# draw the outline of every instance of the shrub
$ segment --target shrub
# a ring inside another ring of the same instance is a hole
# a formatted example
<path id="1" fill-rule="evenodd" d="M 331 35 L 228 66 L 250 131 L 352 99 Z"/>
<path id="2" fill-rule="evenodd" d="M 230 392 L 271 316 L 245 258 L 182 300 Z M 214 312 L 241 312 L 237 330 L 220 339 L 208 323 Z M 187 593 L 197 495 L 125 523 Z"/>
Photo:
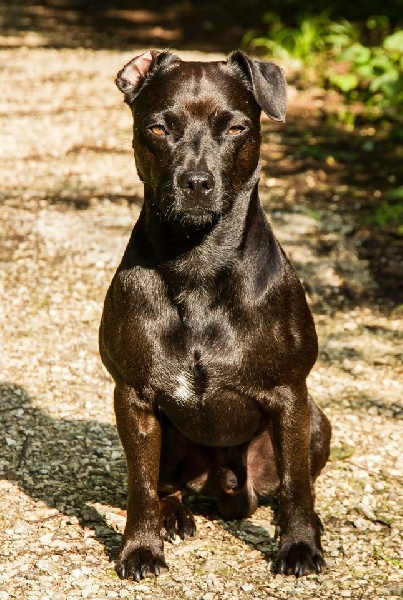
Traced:
<path id="1" fill-rule="evenodd" d="M 347 64 L 348 72 L 338 73 L 336 69 L 330 70 L 328 77 L 329 84 L 342 92 L 348 100 L 357 99 L 362 100 L 366 105 L 379 108 L 391 116 L 398 116 L 403 104 L 403 31 L 398 31 L 385 38 L 380 46 L 370 48 L 357 42 L 353 44 L 338 56 L 337 61 Z"/>
<path id="2" fill-rule="evenodd" d="M 376 15 L 368 18 L 363 29 L 345 20 L 331 21 L 326 12 L 315 16 L 303 16 L 299 18 L 297 27 L 284 27 L 277 14 L 269 12 L 264 19 L 269 30 L 266 36 L 255 37 L 252 32 L 244 38 L 244 44 L 260 52 L 281 60 L 287 61 L 291 68 L 299 72 L 299 80 L 303 82 L 314 77 L 319 85 L 336 89 L 343 95 L 347 104 L 357 100 L 363 102 L 366 106 L 392 118 L 400 119 L 403 103 L 403 30 L 398 30 L 388 35 L 389 19 L 385 16 Z M 360 41 L 366 35 L 368 39 L 376 40 L 378 45 L 368 46 Z"/>

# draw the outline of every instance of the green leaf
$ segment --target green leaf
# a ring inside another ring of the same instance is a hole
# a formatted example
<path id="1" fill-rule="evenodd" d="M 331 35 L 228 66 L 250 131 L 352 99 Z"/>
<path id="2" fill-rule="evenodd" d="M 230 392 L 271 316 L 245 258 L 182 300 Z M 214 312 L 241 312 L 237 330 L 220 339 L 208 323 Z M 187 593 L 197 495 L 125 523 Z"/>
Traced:
<path id="1" fill-rule="evenodd" d="M 330 459 L 332 461 L 341 460 L 345 460 L 351 457 L 355 452 L 355 448 L 346 444 L 343 444 L 339 446 L 332 446 L 331 448 Z"/>
<path id="2" fill-rule="evenodd" d="M 388 29 L 390 24 L 389 18 L 385 15 L 372 15 L 367 19 L 366 24 L 369 30 L 370 29 Z"/>
<path id="3" fill-rule="evenodd" d="M 386 37 L 383 42 L 383 47 L 388 50 L 397 51 L 401 54 L 403 54 L 403 30 L 400 30 Z"/>
<path id="4" fill-rule="evenodd" d="M 403 200 L 403 186 L 400 186 L 400 187 L 393 189 L 387 191 L 385 195 L 386 195 L 387 198 L 395 199 L 399 199 Z"/>
<path id="5" fill-rule="evenodd" d="M 347 93 L 353 90 L 357 87 L 359 81 L 357 76 L 353 73 L 337 74 L 339 73 L 331 73 L 329 79 L 330 83 L 334 86 L 340 89 L 342 92 Z"/>
<path id="6" fill-rule="evenodd" d="M 394 62 L 390 60 L 388 56 L 382 51 L 381 52 L 377 52 L 370 62 L 372 68 L 375 74 L 380 74 L 389 71 L 395 68 Z"/>
<path id="7" fill-rule="evenodd" d="M 363 45 L 358 43 L 355 43 L 339 55 L 338 59 L 342 61 L 350 61 L 359 64 L 363 64 L 369 61 L 371 57 L 371 53 L 370 49 Z"/>
<path id="8" fill-rule="evenodd" d="M 370 91 L 373 92 L 381 91 L 385 96 L 389 97 L 393 96 L 399 92 L 399 73 L 395 70 L 390 70 L 373 79 L 369 87 Z"/>
<path id="9" fill-rule="evenodd" d="M 373 77 L 373 72 L 372 65 L 370 62 L 365 64 L 361 65 L 355 69 L 355 71 L 359 76 L 360 78 L 365 79 L 369 79 Z"/>
<path id="10" fill-rule="evenodd" d="M 316 221 L 320 222 L 322 217 L 322 216 L 320 212 L 308 209 L 307 211 L 307 215 L 314 219 Z"/>
<path id="11" fill-rule="evenodd" d="M 403 217 L 403 203 L 400 202 L 396 204 L 393 204 L 389 202 L 384 202 L 379 206 L 377 207 L 372 217 L 372 221 L 379 225 L 398 224 L 402 221 Z M 396 199 L 399 200 L 399 195 L 392 195 L 393 190 L 388 193 L 388 196 L 392 201 Z"/>
<path id="12" fill-rule="evenodd" d="M 387 556 L 378 548 L 374 546 L 376 556 L 382 560 L 383 560 L 388 563 L 402 568 L 403 566 L 403 562 L 399 559 Z"/>

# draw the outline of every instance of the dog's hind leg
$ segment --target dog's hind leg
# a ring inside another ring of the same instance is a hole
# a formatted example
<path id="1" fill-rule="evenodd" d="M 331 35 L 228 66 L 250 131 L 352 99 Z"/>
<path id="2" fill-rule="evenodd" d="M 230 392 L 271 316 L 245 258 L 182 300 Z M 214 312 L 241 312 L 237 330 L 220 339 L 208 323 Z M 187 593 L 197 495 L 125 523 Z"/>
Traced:
<path id="1" fill-rule="evenodd" d="M 253 489 L 259 498 L 265 498 L 269 496 L 273 496 L 278 492 L 279 480 L 275 460 L 272 442 L 268 432 L 264 431 L 261 435 L 256 438 L 249 444 L 247 458 L 247 464 L 248 480 L 251 479 L 253 483 Z M 313 482 L 318 476 L 328 460 L 330 449 L 331 427 L 329 420 L 314 402 L 310 395 L 308 396 L 310 413 L 310 469 Z"/>
<path id="2" fill-rule="evenodd" d="M 233 460 L 226 468 L 221 467 L 220 478 L 221 489 L 218 495 L 218 503 L 219 511 L 226 520 L 241 519 L 251 516 L 257 508 L 259 500 L 273 495 L 278 491 L 279 481 L 274 456 L 273 448 L 269 433 L 265 431 L 242 448 L 237 447 L 238 453 L 238 460 L 236 465 Z M 232 481 L 237 481 L 238 489 L 234 485 L 230 486 Z M 234 454 L 235 447 L 231 452 Z"/>
<path id="3" fill-rule="evenodd" d="M 219 511 L 222 517 L 227 520 L 242 519 L 252 515 L 255 511 L 258 505 L 258 497 L 254 489 L 253 480 L 250 475 L 250 466 L 248 462 L 250 444 L 249 442 L 240 446 L 221 448 L 216 448 L 217 468 L 218 479 L 217 502 Z"/>
<path id="4" fill-rule="evenodd" d="M 308 396 L 310 411 L 311 434 L 310 449 L 310 466 L 311 476 L 314 481 L 320 473 L 328 459 L 330 451 L 331 427 L 329 420 L 327 418 L 314 402 L 311 396 Z"/>
<path id="5" fill-rule="evenodd" d="M 223 519 L 228 520 L 238 520 L 246 518 L 252 515 L 255 511 L 258 505 L 258 498 L 254 491 L 252 486 L 247 482 L 243 489 L 233 494 L 220 490 L 217 497 L 217 503 L 219 512 Z"/>

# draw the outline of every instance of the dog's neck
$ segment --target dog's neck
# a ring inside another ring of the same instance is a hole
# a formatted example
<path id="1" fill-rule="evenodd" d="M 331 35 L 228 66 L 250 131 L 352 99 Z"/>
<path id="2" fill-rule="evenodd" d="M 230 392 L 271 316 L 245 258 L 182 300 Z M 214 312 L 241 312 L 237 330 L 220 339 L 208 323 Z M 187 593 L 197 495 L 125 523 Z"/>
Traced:
<path id="1" fill-rule="evenodd" d="M 144 224 L 143 232 L 147 230 L 147 238 L 143 240 L 148 245 L 147 253 L 156 267 L 168 275 L 180 276 L 191 285 L 198 285 L 203 281 L 214 278 L 215 274 L 221 271 L 231 269 L 234 262 L 238 261 L 248 233 L 249 213 L 260 209 L 257 180 L 251 186 L 235 198 L 229 211 L 206 225 L 201 227 L 185 225 L 178 221 L 162 218 L 154 209 L 152 202 L 146 196 L 141 218 Z"/>

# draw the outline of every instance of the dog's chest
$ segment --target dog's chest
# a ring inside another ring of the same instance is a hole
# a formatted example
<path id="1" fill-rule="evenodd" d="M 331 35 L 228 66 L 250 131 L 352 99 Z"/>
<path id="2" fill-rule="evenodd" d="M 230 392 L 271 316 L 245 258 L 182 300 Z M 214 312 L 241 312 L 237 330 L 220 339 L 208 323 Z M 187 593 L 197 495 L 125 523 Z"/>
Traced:
<path id="1" fill-rule="evenodd" d="M 203 353 L 203 349 L 199 348 L 183 356 L 181 361 L 169 361 L 170 372 L 166 372 L 158 397 L 158 404 L 173 423 L 191 440 L 198 443 L 216 446 L 240 444 L 255 436 L 259 430 L 262 420 L 262 415 L 258 404 L 244 393 L 238 375 L 237 356 L 227 356 L 226 360 L 218 355 L 212 356 L 208 353 Z"/>
<path id="2" fill-rule="evenodd" d="M 179 402 L 190 402 L 194 399 L 199 398 L 211 391 L 228 374 L 238 369 L 242 359 L 242 347 L 236 327 L 232 324 L 227 312 L 219 305 L 213 306 L 200 297 L 197 302 L 182 302 L 177 311 L 171 311 L 171 318 L 165 321 L 160 330 L 158 351 L 155 356 L 157 370 L 158 368 L 157 380 L 161 374 L 165 383 L 164 390 Z"/>
<path id="3" fill-rule="evenodd" d="M 261 413 L 256 403 L 244 394 L 242 380 L 240 376 L 243 358 L 242 345 L 238 332 L 223 309 L 217 306 L 207 306 L 200 302 L 190 310 L 182 310 L 181 317 L 173 317 L 170 323 L 163 328 L 159 342 L 159 347 L 154 358 L 154 375 L 153 380 L 157 385 L 158 404 L 171 420 L 183 433 L 196 442 L 215 445 L 241 443 L 255 433 L 261 421 Z"/>

